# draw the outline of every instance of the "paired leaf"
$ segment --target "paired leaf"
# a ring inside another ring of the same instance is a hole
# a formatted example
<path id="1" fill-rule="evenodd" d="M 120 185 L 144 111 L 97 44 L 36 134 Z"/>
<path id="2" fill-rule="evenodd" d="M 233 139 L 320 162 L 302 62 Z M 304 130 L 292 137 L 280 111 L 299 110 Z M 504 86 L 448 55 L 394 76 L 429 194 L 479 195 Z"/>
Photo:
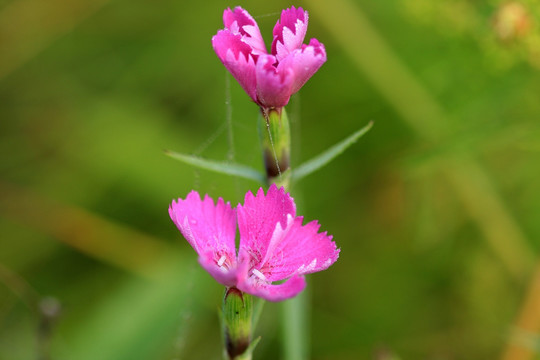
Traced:
<path id="1" fill-rule="evenodd" d="M 266 184 L 267 182 L 265 175 L 258 171 L 250 167 L 236 163 L 210 160 L 190 155 L 175 152 L 167 150 L 165 154 L 175 159 L 190 165 L 207 170 L 219 173 L 243 178 L 255 181 L 261 184 Z M 370 130 L 374 123 L 371 120 L 367 125 L 340 142 L 314 158 L 307 161 L 292 171 L 291 176 L 291 181 L 297 181 L 318 170 L 342 153 L 362 136 Z"/>
<path id="2" fill-rule="evenodd" d="M 370 130 L 373 125 L 373 121 L 370 121 L 367 125 L 354 133 L 345 139 L 314 158 L 305 162 L 295 169 L 293 169 L 291 175 L 292 181 L 297 181 L 301 179 L 326 165 L 332 160 L 342 153 L 362 136 Z"/>

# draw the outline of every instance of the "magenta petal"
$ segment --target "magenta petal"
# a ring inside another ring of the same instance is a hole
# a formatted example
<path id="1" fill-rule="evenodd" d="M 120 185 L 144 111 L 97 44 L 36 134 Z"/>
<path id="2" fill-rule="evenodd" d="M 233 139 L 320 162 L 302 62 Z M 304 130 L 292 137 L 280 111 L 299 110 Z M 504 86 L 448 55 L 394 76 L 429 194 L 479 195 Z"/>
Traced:
<path id="1" fill-rule="evenodd" d="M 292 51 L 300 48 L 302 44 L 307 31 L 308 23 L 308 13 L 301 8 L 296 9 L 294 6 L 282 11 L 281 18 L 276 24 L 273 31 L 274 38 L 272 44 L 271 52 L 280 61 Z"/>
<path id="2" fill-rule="evenodd" d="M 313 221 L 305 225 L 302 225 L 303 217 L 298 217 L 293 220 L 291 218 L 287 227 L 284 231 L 277 230 L 273 237 L 271 251 L 267 254 L 265 259 L 259 264 L 259 271 L 265 275 L 265 279 L 269 281 L 280 281 L 294 275 L 302 275 L 321 271 L 326 269 L 334 263 L 338 258 L 340 250 L 336 248 L 336 244 L 332 241 L 332 237 L 326 233 L 318 233 L 320 226 L 317 221 Z"/>
<path id="3" fill-rule="evenodd" d="M 260 30 L 255 20 L 247 11 L 240 7 L 226 9 L 223 14 L 225 29 L 220 31 L 212 39 L 213 47 L 221 61 L 241 85 L 251 98 L 263 109 L 280 108 L 288 104 L 291 94 L 295 94 L 326 60 L 326 53 L 323 45 L 313 38 L 308 46 L 303 44 L 308 24 L 308 13 L 301 8 L 293 7 L 282 11 L 280 19 L 276 24 L 273 31 L 274 36 L 271 49 L 271 54 L 267 54 Z"/>
<path id="4" fill-rule="evenodd" d="M 251 47 L 243 41 L 241 34 L 234 34 L 228 30 L 220 30 L 212 39 L 212 44 L 215 51 L 219 58 L 228 70 L 240 84 L 249 96 L 255 101 L 257 101 L 256 90 L 255 61 L 251 52 Z"/>
<path id="5" fill-rule="evenodd" d="M 208 195 L 202 201 L 197 191 L 193 191 L 183 200 L 173 201 L 169 208 L 169 215 L 178 228 L 199 256 L 199 262 L 217 281 L 227 286 L 234 285 L 236 277 L 236 257 L 235 244 L 236 222 L 235 212 L 231 207 L 230 203 L 224 203 L 223 199 L 219 198 L 216 205 Z"/>
<path id="6" fill-rule="evenodd" d="M 238 283 L 237 286 L 240 290 L 255 296 L 257 296 L 273 302 L 282 301 L 294 297 L 304 289 L 306 285 L 305 280 L 303 276 L 294 276 L 283 283 L 274 285 L 263 282 L 260 282 L 256 279 L 252 277 Z"/>
<path id="7" fill-rule="evenodd" d="M 253 18 L 247 11 L 240 7 L 236 7 L 234 10 L 226 9 L 223 15 L 223 21 L 226 29 L 228 29 L 234 34 L 240 34 L 242 37 L 242 41 L 249 45 L 252 49 L 252 54 L 257 55 L 266 53 L 266 48 L 258 26 L 256 22 Z"/>
<path id="8" fill-rule="evenodd" d="M 277 108 L 285 106 L 288 102 L 292 93 L 291 90 L 295 81 L 294 73 L 292 68 L 280 66 L 276 68 L 274 65 L 276 61 L 275 57 L 271 55 L 260 55 L 256 64 L 257 102 L 268 108 Z"/>
<path id="9" fill-rule="evenodd" d="M 291 216 L 294 217 L 296 212 L 294 201 L 290 196 L 283 188 L 279 188 L 273 183 L 265 196 L 264 191 L 261 187 L 255 196 L 249 191 L 245 197 L 244 205 L 238 205 L 237 210 L 238 225 L 240 234 L 240 255 L 244 252 L 249 253 L 254 264 L 263 260 L 269 247 L 274 232 L 278 224 L 284 229 L 287 225 L 287 218 Z"/>
<path id="10" fill-rule="evenodd" d="M 296 93 L 322 65 L 327 59 L 324 45 L 315 39 L 311 39 L 309 45 L 304 45 L 302 49 L 298 49 L 292 52 L 279 63 L 278 67 L 278 71 L 284 71 L 281 69 L 292 69 L 294 76 L 294 80 L 291 89 L 291 94 Z"/>

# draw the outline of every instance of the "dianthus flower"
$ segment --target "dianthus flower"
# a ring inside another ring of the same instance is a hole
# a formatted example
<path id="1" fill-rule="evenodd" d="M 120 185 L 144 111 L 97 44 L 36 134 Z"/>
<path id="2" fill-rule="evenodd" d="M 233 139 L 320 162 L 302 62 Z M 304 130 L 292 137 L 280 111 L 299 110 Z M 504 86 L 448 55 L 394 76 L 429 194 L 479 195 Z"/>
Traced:
<path id="1" fill-rule="evenodd" d="M 279 109 L 287 104 L 291 95 L 297 92 L 320 67 L 326 60 L 325 46 L 316 39 L 311 39 L 308 45 L 303 44 L 308 24 L 308 13 L 301 8 L 293 7 L 282 11 L 280 20 L 276 24 L 273 30 L 273 38 L 270 54 L 267 51 L 257 23 L 249 13 L 240 7 L 236 7 L 233 11 L 229 8 L 224 11 L 223 18 L 225 29 L 219 31 L 212 39 L 213 48 L 224 65 L 240 84 L 253 101 L 264 109 Z"/>
<path id="2" fill-rule="evenodd" d="M 340 251 L 327 233 L 318 233 L 319 225 L 316 220 L 303 225 L 303 217 L 297 217 L 295 203 L 291 196 L 282 188 L 272 185 L 266 195 L 261 187 L 255 196 L 249 191 L 245 196 L 244 204 L 234 209 L 220 197 L 216 204 L 207 194 L 202 201 L 196 190 L 189 193 L 185 200 L 173 201 L 169 209 L 170 217 L 199 256 L 199 262 L 218 282 L 228 287 L 235 287 L 244 292 L 271 301 L 280 301 L 293 297 L 303 290 L 306 283 L 303 275 L 327 269 L 331 265 L 337 260 Z M 236 223 L 239 229 L 240 239 L 238 254 L 235 245 Z"/>

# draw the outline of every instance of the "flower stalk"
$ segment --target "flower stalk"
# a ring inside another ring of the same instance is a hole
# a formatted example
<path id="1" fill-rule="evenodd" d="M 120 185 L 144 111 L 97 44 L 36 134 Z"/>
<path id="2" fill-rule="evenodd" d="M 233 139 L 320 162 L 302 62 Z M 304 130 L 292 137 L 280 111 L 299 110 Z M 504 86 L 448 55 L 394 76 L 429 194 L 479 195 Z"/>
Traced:
<path id="1" fill-rule="evenodd" d="M 267 179 L 268 184 L 274 184 L 288 189 L 290 185 L 291 175 L 291 171 L 290 157 L 291 151 L 290 126 L 285 107 L 270 110 L 261 107 L 262 117 L 262 123 L 259 130 Z M 304 292 L 283 303 L 282 308 L 282 323 L 284 354 L 284 358 L 288 360 L 303 360 L 307 359 L 307 332 L 306 322 L 309 300 Z"/>

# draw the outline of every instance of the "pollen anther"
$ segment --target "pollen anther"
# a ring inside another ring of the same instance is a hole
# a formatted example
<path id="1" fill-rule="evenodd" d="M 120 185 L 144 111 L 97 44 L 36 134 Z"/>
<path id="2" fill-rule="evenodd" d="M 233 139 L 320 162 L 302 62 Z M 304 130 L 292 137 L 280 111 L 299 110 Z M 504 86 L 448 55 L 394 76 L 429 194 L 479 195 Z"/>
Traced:
<path id="1" fill-rule="evenodd" d="M 266 280 L 266 277 L 259 271 L 260 270 L 254 269 L 253 268 L 252 273 L 260 279 L 262 280 Z"/>
<path id="2" fill-rule="evenodd" d="M 217 263 L 217 265 L 221 267 L 224 263 L 226 259 L 226 256 L 224 255 L 223 254 Z"/>

